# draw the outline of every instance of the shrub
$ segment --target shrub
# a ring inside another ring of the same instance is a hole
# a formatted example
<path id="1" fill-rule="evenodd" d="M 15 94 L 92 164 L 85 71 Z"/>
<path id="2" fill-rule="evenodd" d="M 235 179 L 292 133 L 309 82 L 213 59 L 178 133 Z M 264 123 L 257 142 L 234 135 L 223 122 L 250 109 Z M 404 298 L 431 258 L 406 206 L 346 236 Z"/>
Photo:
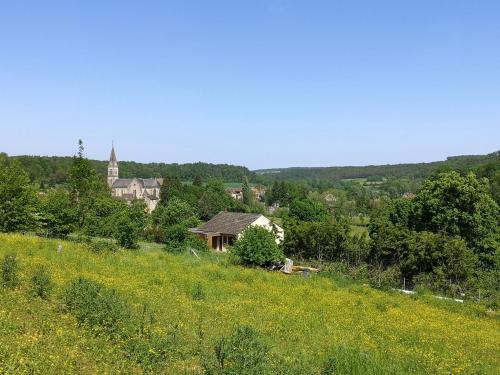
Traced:
<path id="1" fill-rule="evenodd" d="M 19 283 L 18 272 L 19 268 L 17 260 L 15 254 L 6 254 L 3 259 L 1 268 L 2 274 L 2 282 L 4 287 L 11 288 L 15 288 Z"/>
<path id="2" fill-rule="evenodd" d="M 31 286 L 33 295 L 34 295 L 43 299 L 48 299 L 52 291 L 53 286 L 52 279 L 50 273 L 47 268 L 43 266 L 40 266 L 36 268 L 31 280 L 32 285 Z"/>
<path id="3" fill-rule="evenodd" d="M 198 238 L 193 234 L 188 231 L 188 227 L 183 223 L 171 226 L 164 231 L 165 237 L 165 250 L 176 253 L 182 252 L 188 249 L 194 249 L 200 251 L 208 251 L 208 247 L 206 243 Z"/>
<path id="4" fill-rule="evenodd" d="M 131 358 L 140 365 L 145 372 L 152 373 L 163 373 L 161 370 L 166 368 L 169 362 L 178 355 L 179 349 L 181 346 L 178 341 L 179 331 L 177 326 L 170 332 L 164 335 L 160 335 L 151 333 L 134 337 L 127 340 L 127 350 Z"/>
<path id="5" fill-rule="evenodd" d="M 284 256 L 282 250 L 276 242 L 276 236 L 264 228 L 255 226 L 251 226 L 243 232 L 242 237 L 235 242 L 233 249 L 235 254 L 243 263 L 261 266 L 265 266 L 274 263 L 278 263 L 284 261 Z"/>
<path id="6" fill-rule="evenodd" d="M 238 326 L 229 337 L 224 337 L 217 341 L 214 347 L 214 356 L 211 363 L 204 363 L 205 372 L 208 374 L 239 375 L 260 375 L 270 373 L 268 359 L 268 348 L 260 339 L 258 334 L 252 328 L 244 326 Z"/>
<path id="7" fill-rule="evenodd" d="M 192 292 L 192 298 L 195 300 L 204 300 L 206 296 L 205 291 L 203 285 L 199 282 L 197 282 Z"/>
<path id="8" fill-rule="evenodd" d="M 129 321 L 130 315 L 130 310 L 127 304 L 121 296 L 113 289 L 109 289 L 97 282 L 80 277 L 68 283 L 63 293 L 62 300 L 65 310 L 75 316 L 79 324 L 87 325 L 97 330 L 102 330 L 111 333 L 117 332 L 121 328 Z"/>
<path id="9" fill-rule="evenodd" d="M 132 249 L 139 247 L 137 243 L 139 238 L 138 229 L 136 225 L 127 215 L 123 214 L 117 219 L 114 233 L 114 237 L 117 241 L 119 245 L 125 248 Z"/>
<path id="10" fill-rule="evenodd" d="M 109 252 L 115 252 L 119 250 L 119 246 L 115 243 L 110 241 L 100 240 L 96 240 L 98 241 L 90 242 L 89 245 L 89 249 L 94 252 L 98 253 Z"/>

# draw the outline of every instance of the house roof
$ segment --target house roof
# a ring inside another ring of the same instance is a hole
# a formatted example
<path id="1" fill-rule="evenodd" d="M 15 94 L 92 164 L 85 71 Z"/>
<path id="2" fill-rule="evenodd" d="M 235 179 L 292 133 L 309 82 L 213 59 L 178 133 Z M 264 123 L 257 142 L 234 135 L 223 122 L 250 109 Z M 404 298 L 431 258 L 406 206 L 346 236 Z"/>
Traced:
<path id="1" fill-rule="evenodd" d="M 228 234 L 232 235 L 236 235 L 240 233 L 247 227 L 251 224 L 261 216 L 261 214 L 246 213 L 224 212 L 220 212 L 210 220 L 198 229 L 204 232 L 214 232 Z"/>

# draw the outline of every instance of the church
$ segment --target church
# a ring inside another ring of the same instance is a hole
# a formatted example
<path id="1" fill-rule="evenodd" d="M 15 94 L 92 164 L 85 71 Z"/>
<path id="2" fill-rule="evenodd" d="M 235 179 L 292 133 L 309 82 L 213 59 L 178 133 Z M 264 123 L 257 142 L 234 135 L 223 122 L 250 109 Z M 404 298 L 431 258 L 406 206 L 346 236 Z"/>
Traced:
<path id="1" fill-rule="evenodd" d="M 154 210 L 159 201 L 160 194 L 160 190 L 163 180 L 162 178 L 150 178 L 146 179 L 138 178 L 119 178 L 119 173 L 118 164 L 115 151 L 113 145 L 108 166 L 108 174 L 107 181 L 113 196 L 124 200 L 130 202 L 135 199 L 142 199 L 146 204 L 149 212 Z"/>

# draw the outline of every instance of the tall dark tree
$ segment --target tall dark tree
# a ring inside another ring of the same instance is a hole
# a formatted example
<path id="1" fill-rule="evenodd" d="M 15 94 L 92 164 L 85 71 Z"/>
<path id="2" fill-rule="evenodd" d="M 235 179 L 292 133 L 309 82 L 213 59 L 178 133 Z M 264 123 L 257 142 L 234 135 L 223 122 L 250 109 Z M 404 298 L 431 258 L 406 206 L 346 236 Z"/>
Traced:
<path id="1" fill-rule="evenodd" d="M 78 215 L 78 227 L 82 228 L 84 225 L 86 217 L 92 209 L 95 201 L 98 197 L 109 193 L 108 189 L 104 181 L 96 172 L 89 161 L 84 155 L 84 149 L 82 140 L 79 139 L 77 156 L 73 157 L 73 162 L 69 174 L 69 182 L 68 180 L 69 189 L 72 200 L 77 207 Z"/>
<path id="2" fill-rule="evenodd" d="M 180 194 L 183 188 L 182 183 L 179 177 L 170 175 L 163 176 L 163 182 L 160 191 L 160 201 L 163 205 L 167 205 L 170 199 Z"/>
<path id="3" fill-rule="evenodd" d="M 254 202 L 254 198 L 252 190 L 251 190 L 249 182 L 247 177 L 245 176 L 243 180 L 242 188 L 243 202 L 245 204 L 249 206 L 251 206 Z"/>

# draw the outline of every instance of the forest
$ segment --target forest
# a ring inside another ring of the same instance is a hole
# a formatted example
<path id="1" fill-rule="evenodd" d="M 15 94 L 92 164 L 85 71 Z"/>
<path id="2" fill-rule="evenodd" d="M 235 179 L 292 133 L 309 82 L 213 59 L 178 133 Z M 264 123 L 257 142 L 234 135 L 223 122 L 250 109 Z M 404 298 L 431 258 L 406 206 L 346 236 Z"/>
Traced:
<path id="1" fill-rule="evenodd" d="M 481 165 L 491 163 L 500 162 L 500 150 L 486 155 L 479 155 L 457 156 L 448 157 L 445 161 L 439 161 L 427 163 L 384 165 L 354 166 L 332 167 L 302 167 L 267 169 L 256 170 L 255 173 L 264 177 L 269 180 L 287 181 L 296 180 L 333 180 L 365 178 L 375 180 L 381 180 L 385 178 L 399 178 L 403 177 L 414 178 L 426 178 L 439 170 L 452 169 L 450 170 L 466 171 Z"/>

